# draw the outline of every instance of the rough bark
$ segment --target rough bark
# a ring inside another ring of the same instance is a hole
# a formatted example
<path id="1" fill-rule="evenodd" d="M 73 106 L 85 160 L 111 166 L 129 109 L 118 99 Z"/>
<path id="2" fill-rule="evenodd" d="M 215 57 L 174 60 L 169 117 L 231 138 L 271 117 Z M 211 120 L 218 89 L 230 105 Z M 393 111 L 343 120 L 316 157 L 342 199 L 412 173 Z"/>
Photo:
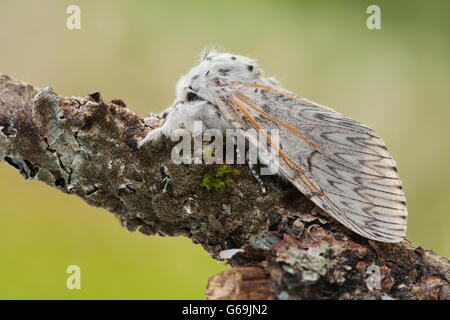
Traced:
<path id="1" fill-rule="evenodd" d="M 225 271 L 211 278 L 205 292 L 208 299 L 391 299 L 449 299 L 450 261 L 407 241 L 396 244 L 383 244 L 368 240 L 349 231 L 316 207 L 296 189 L 274 177 L 264 179 L 268 192 L 263 194 L 260 187 L 245 165 L 234 165 L 241 173 L 232 177 L 233 182 L 222 189 L 209 190 L 201 186 L 204 177 L 216 173 L 219 165 L 175 165 L 169 156 L 175 143 L 164 138 L 137 151 L 134 145 L 151 129 L 161 125 L 163 120 L 155 116 L 143 119 L 129 110 L 121 99 L 105 103 L 98 92 L 84 97 L 60 97 L 51 88 L 39 89 L 4 75 L 0 77 L 0 159 L 17 169 L 24 178 L 40 180 L 66 193 L 77 195 L 91 205 L 102 207 L 113 213 L 128 230 L 138 230 L 146 235 L 185 236 L 202 245 L 204 249 L 216 259 L 221 259 L 231 249 L 242 249 L 227 260 L 234 269 Z M 381 269 L 381 289 L 370 291 L 366 285 L 367 267 L 374 264 Z"/>

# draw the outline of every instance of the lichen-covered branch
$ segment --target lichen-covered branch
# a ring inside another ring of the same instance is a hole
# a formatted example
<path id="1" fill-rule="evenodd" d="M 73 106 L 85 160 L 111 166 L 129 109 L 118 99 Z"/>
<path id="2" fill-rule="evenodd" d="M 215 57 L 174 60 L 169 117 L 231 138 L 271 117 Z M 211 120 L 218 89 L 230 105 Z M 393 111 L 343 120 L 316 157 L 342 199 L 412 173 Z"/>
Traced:
<path id="1" fill-rule="evenodd" d="M 143 119 L 129 110 L 121 99 L 105 103 L 98 92 L 85 97 L 60 97 L 50 88 L 38 89 L 4 75 L 0 79 L 0 159 L 17 169 L 24 178 L 40 180 L 66 193 L 77 195 L 90 204 L 104 208 L 113 213 L 128 230 L 137 230 L 148 235 L 185 236 L 200 244 L 216 259 L 228 257 L 230 265 L 236 267 L 211 278 L 206 291 L 207 298 L 328 299 L 390 298 L 407 299 L 449 299 L 450 264 L 447 259 L 405 241 L 398 244 L 383 244 L 367 240 L 344 228 L 316 207 L 294 188 L 275 177 L 266 178 L 265 182 L 268 192 L 264 194 L 245 165 L 233 165 L 232 178 L 218 188 L 207 188 L 212 179 L 222 168 L 218 165 L 175 165 L 169 156 L 176 142 L 164 139 L 136 151 L 135 144 L 151 129 L 160 126 L 163 120 L 155 116 Z M 366 284 L 367 268 L 373 264 L 379 266 L 382 287 L 371 292 Z"/>

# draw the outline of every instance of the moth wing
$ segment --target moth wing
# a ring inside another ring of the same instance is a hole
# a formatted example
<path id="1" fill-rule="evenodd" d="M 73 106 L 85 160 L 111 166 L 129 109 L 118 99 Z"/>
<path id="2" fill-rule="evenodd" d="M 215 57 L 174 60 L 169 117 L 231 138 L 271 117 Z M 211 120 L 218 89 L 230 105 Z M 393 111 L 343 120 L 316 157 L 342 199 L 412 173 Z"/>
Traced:
<path id="1" fill-rule="evenodd" d="M 279 172 L 317 205 L 351 230 L 367 238 L 384 242 L 399 242 L 405 237 L 406 231 L 407 211 L 403 189 L 396 168 L 396 164 L 381 138 L 376 135 L 373 130 L 329 108 L 321 106 L 281 89 L 258 84 L 241 84 L 230 97 L 217 99 L 218 105 L 224 115 L 234 121 L 238 120 L 242 128 L 268 129 L 278 129 L 281 143 L 279 147 Z M 247 136 L 252 143 L 256 143 L 256 137 Z"/>

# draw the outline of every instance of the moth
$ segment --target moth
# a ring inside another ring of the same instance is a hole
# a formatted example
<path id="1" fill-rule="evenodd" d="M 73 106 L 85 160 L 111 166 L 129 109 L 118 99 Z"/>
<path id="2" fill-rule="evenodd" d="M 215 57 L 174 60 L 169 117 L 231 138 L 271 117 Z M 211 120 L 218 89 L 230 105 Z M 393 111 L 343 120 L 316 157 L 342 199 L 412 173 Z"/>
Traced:
<path id="1" fill-rule="evenodd" d="M 280 161 L 278 172 L 318 206 L 349 229 L 366 238 L 387 243 L 400 242 L 406 235 L 407 211 L 404 193 L 396 168 L 396 164 L 382 139 L 370 128 L 331 109 L 296 95 L 282 88 L 275 79 L 263 77 L 263 72 L 253 59 L 233 54 L 211 51 L 202 56 L 200 62 L 178 81 L 175 103 L 164 112 L 165 122 L 161 127 L 151 131 L 138 143 L 138 148 L 150 141 L 158 140 L 162 135 L 169 136 L 177 128 L 184 128 L 192 132 L 194 121 L 202 121 L 204 129 L 213 128 L 221 130 L 232 128 L 263 130 L 278 129 L 280 143 L 276 147 Z M 250 143 L 256 143 L 254 134 L 245 134 Z M 271 143 L 271 137 L 266 135 L 267 143 Z"/>

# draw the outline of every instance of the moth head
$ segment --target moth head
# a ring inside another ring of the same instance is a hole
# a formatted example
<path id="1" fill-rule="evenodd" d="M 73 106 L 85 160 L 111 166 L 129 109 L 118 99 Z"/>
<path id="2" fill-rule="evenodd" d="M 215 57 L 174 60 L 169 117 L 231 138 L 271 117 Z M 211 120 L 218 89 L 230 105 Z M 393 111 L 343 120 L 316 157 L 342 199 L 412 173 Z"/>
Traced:
<path id="1" fill-rule="evenodd" d="M 177 84 L 176 89 L 176 102 L 186 103 L 199 101 L 206 100 L 199 96 L 198 92 L 201 85 L 196 81 L 199 77 L 199 69 L 197 65 L 187 74 L 181 77 Z"/>

